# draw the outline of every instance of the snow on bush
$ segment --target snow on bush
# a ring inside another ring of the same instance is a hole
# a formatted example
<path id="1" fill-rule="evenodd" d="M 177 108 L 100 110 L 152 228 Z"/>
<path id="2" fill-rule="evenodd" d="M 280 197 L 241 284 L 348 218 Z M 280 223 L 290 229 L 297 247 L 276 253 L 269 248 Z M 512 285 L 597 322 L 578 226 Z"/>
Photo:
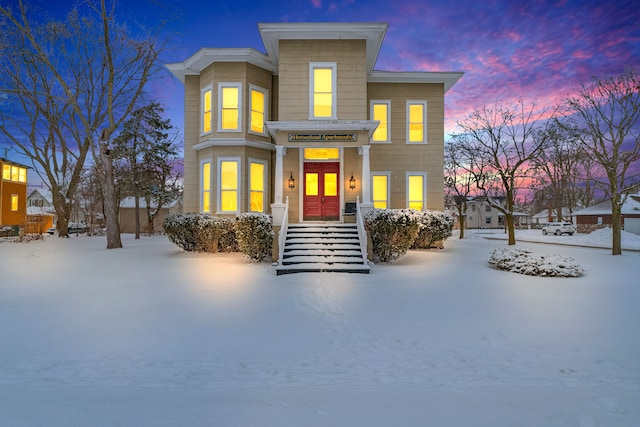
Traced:
<path id="1" fill-rule="evenodd" d="M 412 245 L 420 230 L 419 216 L 416 211 L 407 209 L 374 209 L 365 215 L 365 226 L 371 238 L 373 254 L 378 256 L 381 262 L 391 262 L 403 256 Z"/>
<path id="2" fill-rule="evenodd" d="M 259 262 L 263 261 L 267 256 L 271 255 L 273 240 L 275 236 L 275 232 L 273 231 L 271 217 L 262 213 L 241 213 L 236 216 L 235 228 L 238 245 L 240 251 L 254 261 Z"/>
<path id="3" fill-rule="evenodd" d="M 454 219 L 450 214 L 438 211 L 429 210 L 421 212 L 417 212 L 420 224 L 420 230 L 411 248 L 428 249 L 436 246 L 440 248 L 444 248 L 444 241 L 452 235 Z"/>
<path id="4" fill-rule="evenodd" d="M 165 232 L 171 242 L 177 245 L 187 251 L 210 252 L 217 252 L 221 250 L 228 251 L 236 251 L 235 234 L 232 220 L 225 218 L 193 213 L 186 214 L 171 214 L 166 217 L 163 224 Z"/>
<path id="5" fill-rule="evenodd" d="M 497 248 L 492 253 L 489 260 L 489 264 L 503 270 L 527 275 L 549 277 L 579 277 L 584 273 L 584 269 L 571 258 L 557 255 L 550 255 L 546 256 L 533 254 L 531 251 L 518 248 Z"/>

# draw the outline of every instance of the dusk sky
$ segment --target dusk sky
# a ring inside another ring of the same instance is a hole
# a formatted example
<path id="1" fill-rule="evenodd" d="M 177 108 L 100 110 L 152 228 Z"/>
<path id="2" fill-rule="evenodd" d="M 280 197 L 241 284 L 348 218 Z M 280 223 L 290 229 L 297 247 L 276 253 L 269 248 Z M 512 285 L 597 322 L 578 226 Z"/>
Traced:
<path id="1" fill-rule="evenodd" d="M 636 1 L 578 1 L 574 0 L 536 1 L 493 0 L 483 1 L 438 0 L 430 1 L 404 0 L 385 1 L 379 0 L 284 0 L 278 1 L 218 0 L 205 2 L 177 0 L 182 10 L 170 14 L 175 19 L 170 28 L 176 32 L 170 39 L 168 62 L 183 61 L 202 47 L 250 47 L 265 52 L 257 27 L 258 22 L 388 22 L 389 26 L 376 66 L 377 70 L 434 71 L 463 71 L 466 75 L 446 94 L 446 132 L 452 132 L 457 119 L 486 104 L 514 101 L 521 97 L 527 101 L 536 101 L 543 105 L 552 104 L 562 99 L 581 83 L 588 83 L 591 77 L 616 75 L 628 68 L 640 66 L 640 4 Z M 153 91 L 167 106 L 175 124 L 182 128 L 182 85 L 175 79 L 170 83 L 164 82 Z M 143 20 L 148 8 L 138 8 L 127 12 Z M 162 8 L 156 8 L 158 14 L 164 13 Z M 122 9 L 130 8 L 122 2 Z"/>
<path id="2" fill-rule="evenodd" d="M 485 104 L 514 101 L 521 97 L 528 103 L 535 101 L 545 106 L 562 101 L 570 91 L 594 76 L 614 76 L 631 67 L 640 67 L 640 5 L 637 1 L 619 1 L 537 0 L 533 1 L 491 0 L 482 1 L 444 0 L 423 1 L 415 0 L 282 0 L 272 1 L 226 0 L 195 1 L 179 0 L 120 0 L 117 4 L 119 19 L 128 19 L 132 29 L 138 24 L 154 26 L 162 19 L 169 20 L 164 35 L 168 41 L 164 62 L 181 62 L 203 47 L 250 47 L 265 52 L 257 26 L 261 22 L 387 22 L 389 26 L 376 66 L 377 70 L 428 71 L 461 71 L 466 74 L 447 94 L 445 100 L 445 132 L 452 133 L 456 120 Z M 168 115 L 181 132 L 183 127 L 183 86 L 178 80 L 168 75 L 153 86 L 151 95 L 166 106 Z M 66 13 L 76 1 L 26 0 L 28 4 L 57 14 Z M 171 3 L 170 8 L 156 3 Z"/>

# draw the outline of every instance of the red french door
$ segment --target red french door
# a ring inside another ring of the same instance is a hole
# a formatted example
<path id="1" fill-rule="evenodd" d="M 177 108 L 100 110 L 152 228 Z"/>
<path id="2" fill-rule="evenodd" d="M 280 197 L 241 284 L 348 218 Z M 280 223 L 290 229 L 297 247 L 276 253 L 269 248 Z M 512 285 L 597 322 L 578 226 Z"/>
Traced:
<path id="1" fill-rule="evenodd" d="M 339 220 L 340 213 L 339 176 L 339 162 L 308 162 L 304 164 L 304 173 L 303 220 L 310 220 L 333 221 Z"/>

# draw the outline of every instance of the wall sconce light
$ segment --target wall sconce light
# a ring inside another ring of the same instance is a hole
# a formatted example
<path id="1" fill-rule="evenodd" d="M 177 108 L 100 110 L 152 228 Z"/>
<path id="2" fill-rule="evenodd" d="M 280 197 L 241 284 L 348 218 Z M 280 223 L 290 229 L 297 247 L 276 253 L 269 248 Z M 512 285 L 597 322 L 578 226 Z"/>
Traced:
<path id="1" fill-rule="evenodd" d="M 292 190 L 295 188 L 295 180 L 292 174 L 292 172 L 290 172 L 290 176 L 288 180 L 288 187 L 291 191 Z"/>
<path id="2" fill-rule="evenodd" d="M 352 191 L 353 190 L 356 188 L 356 180 L 353 175 L 353 172 L 349 180 L 349 187 Z"/>

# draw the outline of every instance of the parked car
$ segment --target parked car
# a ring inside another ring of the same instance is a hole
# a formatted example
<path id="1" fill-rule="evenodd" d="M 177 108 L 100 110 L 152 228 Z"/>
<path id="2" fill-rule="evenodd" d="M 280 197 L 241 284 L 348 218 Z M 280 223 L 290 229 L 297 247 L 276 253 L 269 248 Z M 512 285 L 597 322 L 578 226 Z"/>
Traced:
<path id="1" fill-rule="evenodd" d="M 81 223 L 70 222 L 68 226 L 68 233 L 71 234 L 75 234 L 84 233 L 88 230 L 85 224 Z"/>
<path id="2" fill-rule="evenodd" d="M 572 223 L 568 222 L 553 222 L 545 225 L 542 229 L 542 234 L 545 235 L 549 234 L 549 233 L 557 235 L 566 234 L 572 235 L 576 232 L 576 228 Z"/>

